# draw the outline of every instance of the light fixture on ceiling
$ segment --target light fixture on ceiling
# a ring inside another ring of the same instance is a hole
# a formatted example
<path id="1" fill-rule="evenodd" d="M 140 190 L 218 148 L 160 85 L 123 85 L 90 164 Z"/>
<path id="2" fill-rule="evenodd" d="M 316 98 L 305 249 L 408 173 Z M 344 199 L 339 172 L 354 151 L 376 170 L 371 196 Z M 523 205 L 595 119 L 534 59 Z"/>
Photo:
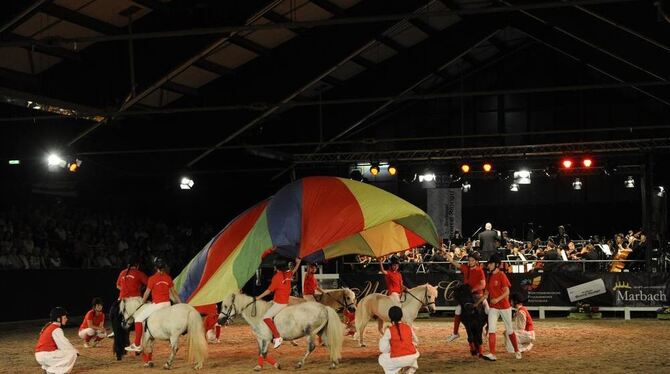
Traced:
<path id="1" fill-rule="evenodd" d="M 467 181 L 464 181 L 462 184 L 461 188 L 464 193 L 465 193 L 469 192 L 471 188 L 471 184 Z"/>
<path id="2" fill-rule="evenodd" d="M 518 192 L 519 190 L 519 184 L 517 183 L 512 183 L 510 186 L 510 191 L 514 192 Z"/>
<path id="3" fill-rule="evenodd" d="M 630 189 L 635 188 L 635 180 L 632 176 L 628 176 L 624 182 L 624 184 L 625 188 L 629 188 Z"/>
<path id="4" fill-rule="evenodd" d="M 582 182 L 580 179 L 581 178 L 577 178 L 572 182 L 572 186 L 574 190 L 581 190 L 582 188 L 583 183 Z"/>
<path id="5" fill-rule="evenodd" d="M 188 177 L 182 177 L 180 183 L 180 189 L 185 190 L 190 190 L 194 185 L 194 181 Z"/>

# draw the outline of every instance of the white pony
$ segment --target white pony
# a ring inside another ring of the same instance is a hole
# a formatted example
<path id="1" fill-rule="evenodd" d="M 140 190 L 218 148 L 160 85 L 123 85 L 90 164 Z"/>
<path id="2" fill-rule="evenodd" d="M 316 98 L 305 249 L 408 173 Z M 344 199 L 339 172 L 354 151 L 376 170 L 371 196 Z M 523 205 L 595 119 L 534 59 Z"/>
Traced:
<path id="1" fill-rule="evenodd" d="M 383 334 L 383 330 L 384 322 L 389 322 L 388 311 L 391 307 L 395 305 L 391 299 L 386 295 L 378 293 L 373 293 L 364 297 L 358 304 L 355 320 L 356 326 L 356 333 L 358 337 L 360 347 L 364 347 L 363 338 L 365 328 L 370 320 L 373 316 L 377 317 L 379 334 Z M 435 312 L 435 303 L 438 293 L 437 288 L 429 284 L 425 284 L 413 288 L 404 294 L 405 299 L 402 303 L 401 307 L 403 311 L 403 321 L 411 325 L 416 318 L 420 309 L 426 307 L 430 313 Z"/>
<path id="2" fill-rule="evenodd" d="M 188 304 L 177 304 L 153 312 L 145 322 L 141 345 L 145 354 L 152 354 L 154 340 L 169 340 L 171 349 L 170 355 L 163 369 L 170 369 L 177 351 L 179 338 L 183 334 L 188 332 L 188 361 L 194 364 L 194 369 L 201 369 L 207 356 L 207 344 L 202 319 L 198 311 Z M 140 302 L 129 300 L 126 305 L 126 301 L 121 301 L 119 307 L 124 319 L 123 326 L 127 329 L 134 324 L 133 315 L 144 307 Z M 145 363 L 145 367 L 153 367 L 153 362 L 150 360 Z"/>
<path id="3" fill-rule="evenodd" d="M 289 340 L 297 339 L 306 336 L 308 340 L 306 353 L 296 365 L 296 369 L 302 367 L 307 357 L 315 348 L 314 339 L 317 335 L 322 337 L 329 349 L 331 363 L 330 368 L 335 368 L 340 361 L 343 336 L 342 324 L 335 310 L 315 302 L 305 302 L 295 305 L 288 306 L 274 317 L 275 324 L 282 338 Z M 268 348 L 272 338 L 272 333 L 262 319 L 263 314 L 272 304 L 263 300 L 255 301 L 256 298 L 237 292 L 222 300 L 222 317 L 219 323 L 223 323 L 235 315 L 241 315 L 250 326 L 257 339 L 259 350 L 259 364 L 253 369 L 257 371 L 261 370 L 263 360 L 280 369 L 280 364 L 275 362 L 273 358 L 268 355 Z"/>

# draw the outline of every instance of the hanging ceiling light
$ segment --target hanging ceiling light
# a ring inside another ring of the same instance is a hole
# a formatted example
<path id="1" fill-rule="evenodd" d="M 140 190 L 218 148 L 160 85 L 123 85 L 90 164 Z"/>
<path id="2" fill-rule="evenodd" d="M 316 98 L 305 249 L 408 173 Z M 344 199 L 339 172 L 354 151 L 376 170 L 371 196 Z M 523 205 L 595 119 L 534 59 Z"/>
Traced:
<path id="1" fill-rule="evenodd" d="M 666 191 L 664 187 L 665 186 L 657 186 L 656 189 L 656 195 L 659 197 L 664 197 L 666 195 Z"/>
<path id="2" fill-rule="evenodd" d="M 419 182 L 433 182 L 436 178 L 436 177 L 435 173 L 427 169 L 422 175 L 419 175 Z"/>
<path id="3" fill-rule="evenodd" d="M 593 163 L 592 159 L 588 158 L 584 158 L 582 161 L 584 168 L 589 168 L 591 167 Z"/>
<path id="4" fill-rule="evenodd" d="M 635 181 L 633 177 L 632 176 L 628 176 L 624 182 L 625 189 L 626 188 L 631 188 L 629 189 L 635 188 Z"/>
<path id="5" fill-rule="evenodd" d="M 470 170 L 470 165 L 468 164 L 462 164 L 460 169 L 461 169 L 462 174 L 463 173 L 468 173 Z"/>
<path id="6" fill-rule="evenodd" d="M 465 193 L 466 193 L 471 189 L 471 185 L 468 181 L 464 181 L 461 187 L 462 191 Z"/>
<path id="7" fill-rule="evenodd" d="M 371 175 L 376 176 L 378 175 L 380 171 L 380 167 L 378 162 L 373 162 L 375 163 L 371 163 L 370 172 Z"/>
<path id="8" fill-rule="evenodd" d="M 492 171 L 492 164 L 488 163 L 484 163 L 482 167 L 484 172 L 487 173 Z"/>
<path id="9" fill-rule="evenodd" d="M 581 180 L 579 179 L 581 178 L 577 178 L 572 182 L 572 186 L 574 190 L 581 190 L 583 185 Z"/>
<path id="10" fill-rule="evenodd" d="M 524 170 L 515 171 L 513 175 L 514 179 L 515 184 L 531 184 L 531 173 L 529 170 L 523 169 Z"/>
<path id="11" fill-rule="evenodd" d="M 194 181 L 188 177 L 182 177 L 180 183 L 180 189 L 185 190 L 190 190 L 194 185 Z"/>
<path id="12" fill-rule="evenodd" d="M 519 190 L 519 184 L 517 183 L 512 183 L 510 186 L 510 191 L 514 192 L 518 192 Z"/>
<path id="13" fill-rule="evenodd" d="M 396 164 L 390 163 L 388 167 L 388 172 L 391 176 L 395 176 L 397 173 L 397 166 L 395 165 Z"/>
<path id="14" fill-rule="evenodd" d="M 572 160 L 568 159 L 564 159 L 561 163 L 564 169 L 569 169 L 571 168 L 573 164 Z"/>

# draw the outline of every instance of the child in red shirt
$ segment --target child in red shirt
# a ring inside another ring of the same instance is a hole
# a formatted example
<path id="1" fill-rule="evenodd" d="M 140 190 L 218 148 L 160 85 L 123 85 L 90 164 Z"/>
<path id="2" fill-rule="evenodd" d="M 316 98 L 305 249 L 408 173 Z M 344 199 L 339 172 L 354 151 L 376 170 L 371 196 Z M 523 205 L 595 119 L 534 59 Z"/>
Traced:
<path id="1" fill-rule="evenodd" d="M 387 327 L 379 343 L 379 348 L 381 352 L 378 361 L 386 374 L 393 374 L 397 373 L 402 369 L 406 369 L 405 373 L 412 374 L 418 369 L 417 361 L 420 355 L 416 348 L 418 340 L 411 326 L 401 321 L 403 314 L 402 309 L 397 306 L 392 306 L 389 310 L 388 315 L 393 325 Z"/>
<path id="2" fill-rule="evenodd" d="M 386 283 L 387 294 L 392 301 L 398 306 L 402 305 L 401 304 L 400 296 L 406 288 L 404 285 L 402 275 L 399 270 L 399 260 L 395 257 L 391 257 L 391 265 L 389 270 L 385 270 L 381 259 L 378 258 L 380 267 L 382 274 L 384 274 Z"/>
<path id="3" fill-rule="evenodd" d="M 519 351 L 524 352 L 530 351 L 532 349 L 535 339 L 534 322 L 528 310 L 523 304 L 525 301 L 520 294 L 513 294 L 510 299 L 515 310 L 516 310 L 516 314 L 513 320 L 516 337 L 517 336 Z M 514 352 L 511 341 L 507 340 L 506 343 L 507 349 L 510 353 Z"/>
<path id="4" fill-rule="evenodd" d="M 495 254 L 488 259 L 487 268 L 490 273 L 484 296 L 490 298 L 489 303 L 490 307 L 488 317 L 489 341 L 489 348 L 490 352 L 482 357 L 493 362 L 497 359 L 495 355 L 496 351 L 496 329 L 499 316 L 502 317 L 506 332 L 513 346 L 516 358 L 521 360 L 522 356 L 519 351 L 517 341 L 512 322 L 511 307 L 508 299 L 511 285 L 505 273 L 500 271 L 501 258 Z M 478 305 L 480 301 L 475 304 Z"/>
<path id="5" fill-rule="evenodd" d="M 35 356 L 36 360 L 43 370 L 48 373 L 55 373 L 59 374 L 66 373 L 70 373 L 77 359 L 78 352 L 64 335 L 62 328 L 68 321 L 67 311 L 61 307 L 54 307 L 50 313 L 50 322 L 41 330 L 35 349 Z"/>
<path id="6" fill-rule="evenodd" d="M 104 327 L 105 315 L 102 311 L 103 307 L 103 302 L 101 298 L 95 297 L 92 301 L 92 309 L 87 312 L 81 325 L 80 326 L 78 334 L 80 338 L 84 340 L 84 348 L 90 348 L 95 347 L 98 343 L 106 337 L 106 331 Z"/>
<path id="7" fill-rule="evenodd" d="M 292 270 L 288 270 L 288 264 L 284 261 L 279 261 L 275 263 L 276 272 L 273 276 L 270 286 L 262 293 L 256 297 L 256 301 L 271 293 L 274 293 L 273 304 L 265 313 L 262 318 L 272 333 L 275 350 L 282 344 L 283 340 L 278 331 L 274 323 L 273 318 L 275 316 L 288 305 L 291 291 L 291 284 L 293 275 L 300 265 L 301 259 L 297 257 L 295 266 Z"/>

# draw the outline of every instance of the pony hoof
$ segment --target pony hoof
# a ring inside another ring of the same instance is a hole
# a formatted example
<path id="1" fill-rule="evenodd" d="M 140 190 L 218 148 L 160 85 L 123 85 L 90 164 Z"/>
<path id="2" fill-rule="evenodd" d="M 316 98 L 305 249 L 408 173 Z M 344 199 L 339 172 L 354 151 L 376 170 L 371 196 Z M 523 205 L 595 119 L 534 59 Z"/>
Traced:
<path id="1" fill-rule="evenodd" d="M 362 343 L 359 343 L 359 347 L 361 348 L 366 347 L 366 344 Z"/>
<path id="2" fill-rule="evenodd" d="M 260 365 L 256 365 L 253 369 L 255 371 L 261 371 L 262 367 Z"/>
<path id="3" fill-rule="evenodd" d="M 329 368 L 331 370 L 335 369 L 337 368 L 337 364 L 333 363 L 332 362 Z"/>
<path id="4" fill-rule="evenodd" d="M 293 340 L 289 342 L 292 344 L 290 345 L 294 346 L 298 346 L 298 344 L 294 341 Z"/>
<path id="5" fill-rule="evenodd" d="M 295 368 L 297 369 L 302 368 L 303 364 L 302 362 L 298 362 L 297 364 L 296 362 Z"/>
<path id="6" fill-rule="evenodd" d="M 146 368 L 152 368 L 154 367 L 154 363 L 150 361 L 150 362 L 145 363 L 143 366 Z"/>
<path id="7" fill-rule="evenodd" d="M 273 365 L 277 370 L 281 370 L 281 366 L 279 362 L 278 362 Z"/>
<path id="8" fill-rule="evenodd" d="M 169 370 L 171 369 L 171 365 L 170 365 L 167 363 L 166 362 L 163 366 L 164 371 L 165 370 Z"/>

